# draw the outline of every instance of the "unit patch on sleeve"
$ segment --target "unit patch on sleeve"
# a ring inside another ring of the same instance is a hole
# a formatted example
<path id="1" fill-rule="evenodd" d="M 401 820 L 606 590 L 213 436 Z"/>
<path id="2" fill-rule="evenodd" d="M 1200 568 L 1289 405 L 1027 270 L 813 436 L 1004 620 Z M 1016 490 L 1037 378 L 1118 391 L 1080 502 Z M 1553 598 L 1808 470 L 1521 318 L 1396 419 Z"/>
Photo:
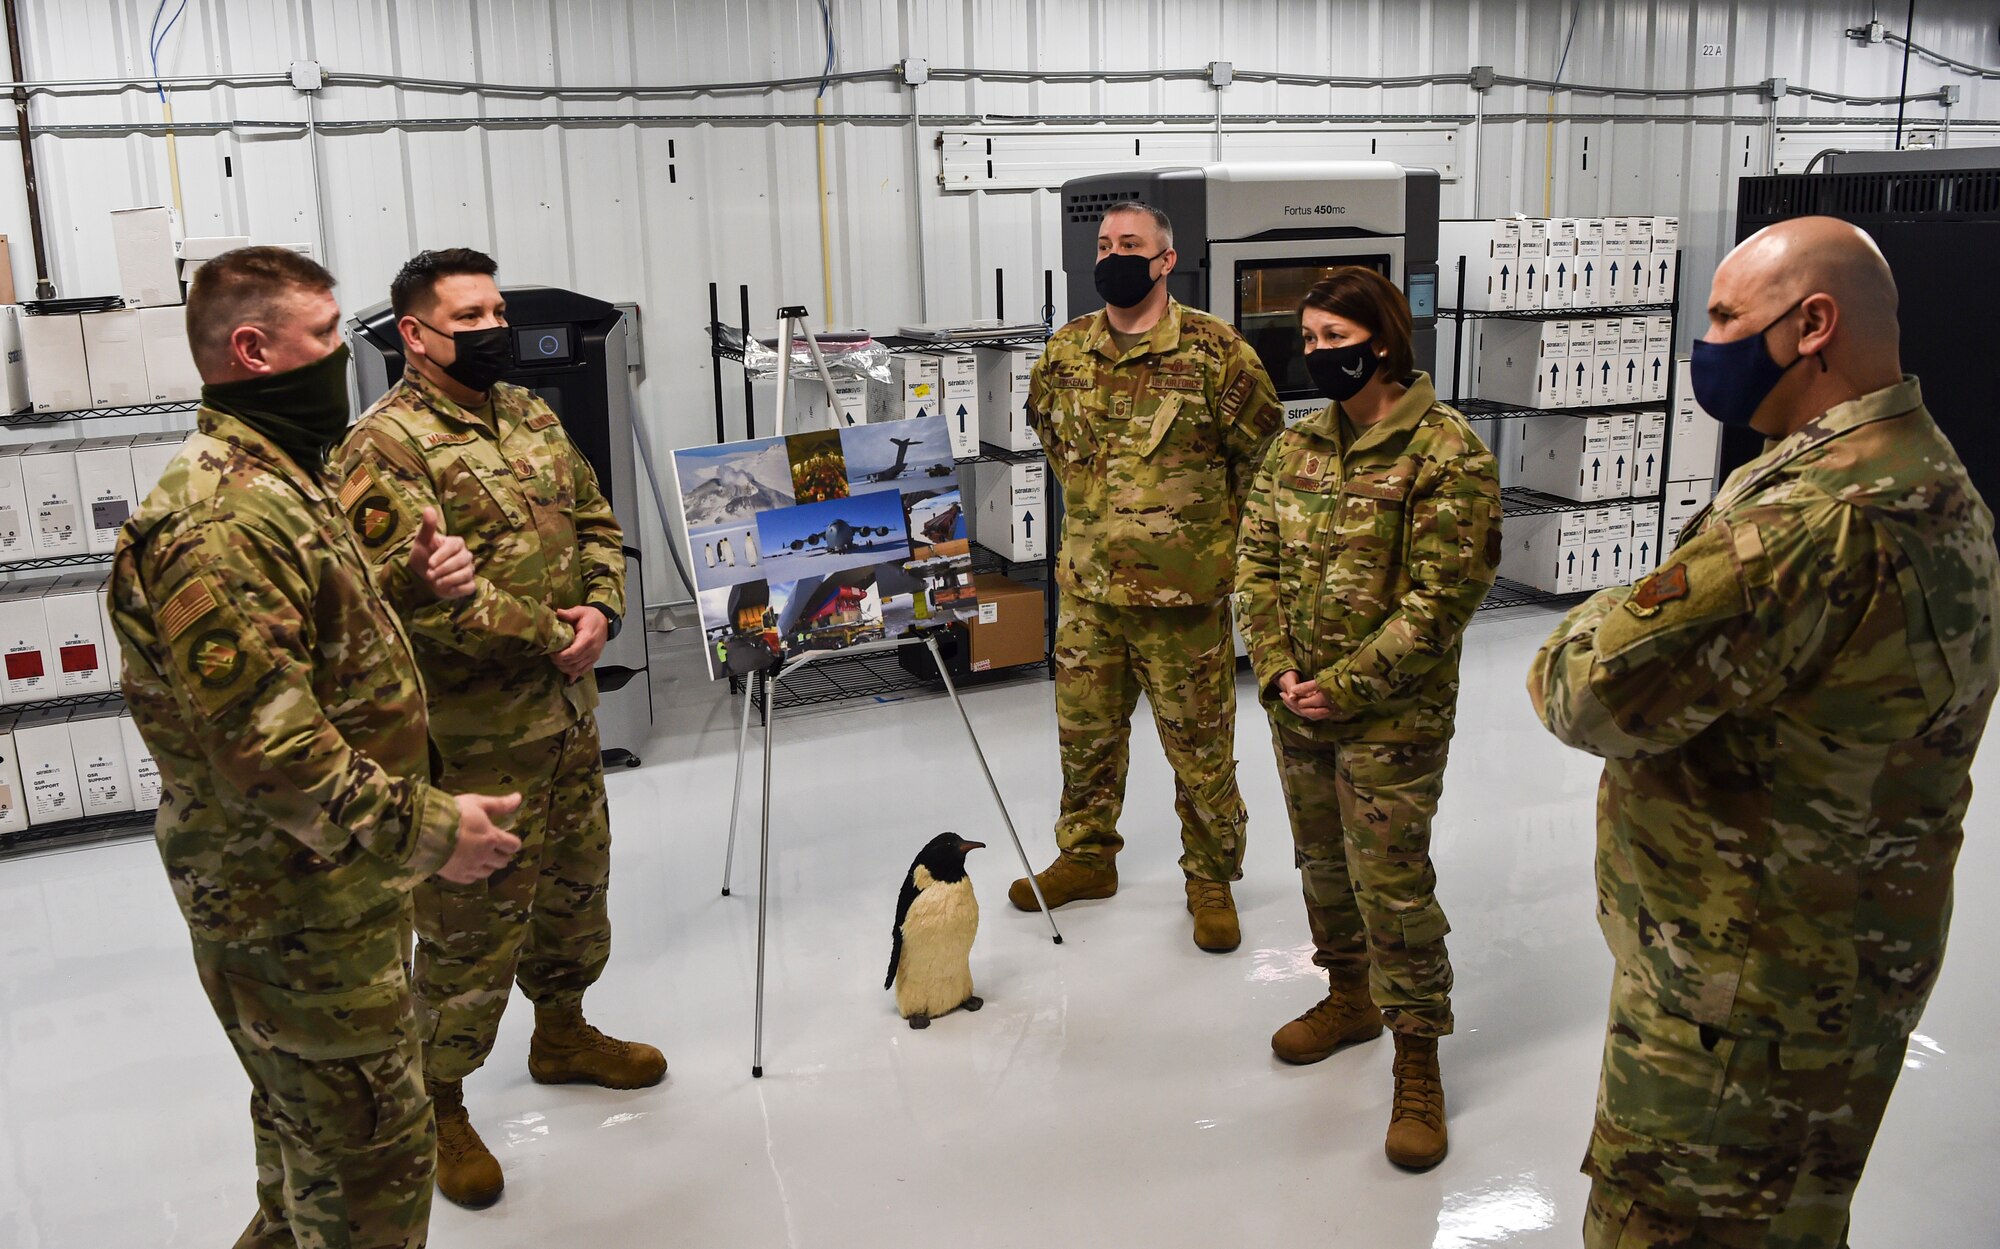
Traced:
<path id="1" fill-rule="evenodd" d="M 243 672 L 243 655 L 240 638 L 233 629 L 220 628 L 210 630 L 194 640 L 188 649 L 187 666 L 203 684 L 211 689 L 223 689 L 233 683 Z"/>
<path id="2" fill-rule="evenodd" d="M 354 531 L 365 545 L 372 548 L 381 546 L 394 537 L 400 526 L 399 515 L 390 499 L 383 493 L 372 493 L 362 499 L 351 512 L 351 521 Z"/>
<path id="3" fill-rule="evenodd" d="M 1687 597 L 1690 592 L 1686 563 L 1677 563 L 1646 578 L 1636 586 L 1623 606 L 1634 615 L 1644 619 L 1654 616 L 1668 603 Z"/>

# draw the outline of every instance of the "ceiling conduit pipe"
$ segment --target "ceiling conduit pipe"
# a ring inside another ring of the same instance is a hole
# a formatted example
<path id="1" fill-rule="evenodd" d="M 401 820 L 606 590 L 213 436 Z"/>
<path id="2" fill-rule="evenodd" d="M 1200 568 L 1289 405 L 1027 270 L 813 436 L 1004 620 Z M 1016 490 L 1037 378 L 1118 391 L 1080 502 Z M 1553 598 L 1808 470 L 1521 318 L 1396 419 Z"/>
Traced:
<path id="1" fill-rule="evenodd" d="M 38 299 L 52 299 L 57 291 L 49 275 L 42 215 L 27 108 L 28 98 L 26 90 L 16 85 L 13 96 L 29 218 L 36 275 L 35 294 Z M 22 48 L 16 0 L 3 0 L 13 79 L 18 83 L 25 81 Z"/>

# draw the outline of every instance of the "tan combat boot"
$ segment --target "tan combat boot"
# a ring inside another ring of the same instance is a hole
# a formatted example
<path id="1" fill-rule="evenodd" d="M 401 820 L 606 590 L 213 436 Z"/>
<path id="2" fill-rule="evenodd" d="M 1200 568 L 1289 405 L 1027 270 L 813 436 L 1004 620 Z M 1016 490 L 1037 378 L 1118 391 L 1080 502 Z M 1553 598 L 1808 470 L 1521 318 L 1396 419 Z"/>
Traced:
<path id="1" fill-rule="evenodd" d="M 611 1038 L 585 1022 L 580 1004 L 549 1007 L 538 1006 L 528 1065 L 531 1078 L 543 1084 L 582 1082 L 615 1089 L 635 1089 L 659 1084 L 667 1072 L 667 1062 L 659 1050 L 653 1046 Z"/>
<path id="2" fill-rule="evenodd" d="M 1395 1036 L 1396 1054 L 1394 1064 L 1395 1089 L 1392 1116 L 1385 1143 L 1385 1153 L 1391 1162 L 1407 1169 L 1426 1170 L 1440 1163 L 1448 1149 L 1443 1091 L 1438 1066 L 1438 1038 L 1413 1036 L 1399 1032 Z"/>
<path id="3" fill-rule="evenodd" d="M 1223 953 L 1233 951 L 1240 945 L 1241 933 L 1229 883 L 1190 879 L 1186 881 L 1187 909 L 1194 919 L 1194 943 L 1206 952 Z"/>
<path id="4" fill-rule="evenodd" d="M 432 1080 L 428 1083 L 434 1102 L 437 1132 L 436 1183 L 439 1191 L 450 1201 L 466 1208 L 481 1209 L 493 1205 L 503 1193 L 504 1181 L 500 1166 L 472 1126 L 462 1100 L 462 1083 Z"/>
<path id="5" fill-rule="evenodd" d="M 1073 901 L 1109 898 L 1117 892 L 1117 872 L 1114 864 L 1098 867 L 1084 863 L 1062 853 L 1051 866 L 1034 876 L 1051 910 Z M 1028 878 L 1014 880 L 1008 891 L 1009 900 L 1019 911 L 1035 912 L 1040 910 Z"/>
<path id="6" fill-rule="evenodd" d="M 1322 1061 L 1346 1044 L 1374 1039 L 1385 1029 L 1380 1012 L 1371 999 L 1365 972 L 1358 977 L 1330 980 L 1330 990 L 1325 999 L 1272 1034 L 1271 1045 L 1276 1056 L 1289 1063 L 1301 1065 Z"/>

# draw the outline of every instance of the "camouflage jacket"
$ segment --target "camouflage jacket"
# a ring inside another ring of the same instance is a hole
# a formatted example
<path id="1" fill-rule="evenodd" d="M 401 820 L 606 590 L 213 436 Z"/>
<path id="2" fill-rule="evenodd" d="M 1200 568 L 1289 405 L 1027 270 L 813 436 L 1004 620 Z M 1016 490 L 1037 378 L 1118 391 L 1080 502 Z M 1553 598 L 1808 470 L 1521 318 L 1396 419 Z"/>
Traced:
<path id="1" fill-rule="evenodd" d="M 191 930 L 208 939 L 239 941 L 308 928 L 338 927 L 382 908 L 442 867 L 457 842 L 458 812 L 454 799 L 432 787 L 423 687 L 408 638 L 369 575 L 368 567 L 324 483 L 237 419 L 204 407 L 196 433 L 119 536 L 111 587 L 111 617 L 123 655 L 122 691 L 159 768 L 163 795 L 155 832 L 172 886 Z"/>
<path id="2" fill-rule="evenodd" d="M 532 741 L 566 730 L 598 705 L 594 675 L 571 684 L 551 661 L 575 636 L 555 611 L 594 602 L 622 615 L 624 566 L 621 530 L 586 458 L 574 447 L 554 413 L 530 391 L 502 382 L 490 394 L 494 422 L 465 411 L 412 370 L 358 421 L 341 452 L 341 501 L 390 598 L 411 630 L 431 694 L 431 731 L 446 753 L 466 753 Z M 425 507 L 437 507 L 444 531 L 465 538 L 477 566 L 478 587 L 471 597 L 441 603 L 427 595 L 408 572 L 406 553 Z"/>
<path id="3" fill-rule="evenodd" d="M 1913 378 L 1828 411 L 1733 474 L 1709 511 L 1693 521 L 1660 570 L 1633 587 L 1602 591 L 1571 614 L 1536 656 L 1528 686 L 1542 720 L 1561 740 L 1607 759 L 1600 795 L 1597 870 L 1600 922 L 1617 962 L 1639 976 L 1670 1012 L 1733 1035 L 1779 1039 L 1802 1054 L 1897 1043 L 1915 1027 L 1941 964 L 1972 761 L 1999 682 L 1992 623 L 2000 582 L 1991 515 L 1928 412 Z"/>
<path id="4" fill-rule="evenodd" d="M 1282 411 L 1262 364 L 1233 326 L 1171 300 L 1161 320 L 1129 352 L 1119 355 L 1102 310 L 1058 329 L 1032 372 L 1027 411 L 1063 492 L 1064 513 L 1056 573 L 1061 589 L 1085 599 L 1117 606 L 1184 606 L 1212 604 L 1228 593 L 1238 509 L 1263 448 L 1282 423 Z"/>
<path id="5" fill-rule="evenodd" d="M 1236 570 L 1237 614 L 1266 707 L 1283 727 L 1313 739 L 1381 742 L 1449 740 L 1455 712 L 1462 633 L 1493 584 L 1500 548 L 1500 503 L 1496 461 L 1459 412 L 1437 402 L 1431 379 L 1420 372 L 1390 414 L 1345 445 L 1337 404 L 1280 434 L 1263 460 L 1245 503 Z M 1329 721 L 1304 721 L 1282 706 L 1274 682 L 1291 669 L 1318 681 L 1336 713 Z"/>

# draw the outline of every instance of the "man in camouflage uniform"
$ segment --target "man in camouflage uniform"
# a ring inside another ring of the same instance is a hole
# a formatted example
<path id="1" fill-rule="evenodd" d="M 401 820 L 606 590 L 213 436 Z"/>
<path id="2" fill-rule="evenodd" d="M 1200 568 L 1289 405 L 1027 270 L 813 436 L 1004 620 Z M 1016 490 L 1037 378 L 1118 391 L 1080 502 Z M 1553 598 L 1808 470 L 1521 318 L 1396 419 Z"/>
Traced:
<path id="1" fill-rule="evenodd" d="M 1302 311 L 1310 362 L 1366 348 L 1383 360 L 1358 392 L 1278 435 L 1257 473 L 1245 504 L 1236 574 L 1238 617 L 1270 720 L 1318 964 L 1330 976 L 1327 998 L 1271 1038 L 1277 1057 L 1300 1065 L 1324 1060 L 1342 1045 L 1379 1036 L 1385 1023 L 1396 1033 L 1396 1094 L 1384 1150 L 1398 1165 L 1421 1170 L 1440 1162 L 1448 1148 L 1437 1040 L 1453 1031 L 1451 967 L 1429 845 L 1455 719 L 1463 632 L 1493 584 L 1501 546 L 1498 465 L 1462 414 L 1438 402 L 1430 376 L 1412 372 L 1408 313 L 1402 294 L 1372 270 L 1342 270 L 1313 288 Z"/>
<path id="2" fill-rule="evenodd" d="M 1036 878 L 1050 906 L 1113 895 L 1131 716 L 1143 690 L 1176 778 L 1187 900 L 1199 947 L 1219 953 L 1237 948 L 1241 936 L 1228 882 L 1240 878 L 1246 817 L 1234 775 L 1234 657 L 1228 602 L 1238 508 L 1264 446 L 1282 423 L 1281 409 L 1261 362 L 1232 326 L 1171 299 L 1164 280 L 1175 264 L 1170 222 L 1151 207 L 1128 202 L 1108 209 L 1100 226 L 1098 284 L 1109 306 L 1059 329 L 1032 372 L 1027 411 L 1063 492 L 1064 514 L 1056 574 L 1061 596 L 1055 651 L 1058 723 L 1064 787 L 1057 828 L 1058 860 Z M 1029 880 L 1015 881 L 1008 897 L 1020 910 L 1038 909 Z"/>
<path id="3" fill-rule="evenodd" d="M 123 654 L 123 690 L 163 781 L 155 837 L 188 926 L 201 981 L 251 1082 L 259 1208 L 238 1249 L 420 1249 L 426 1239 L 434 1158 L 433 1116 L 421 1075 L 416 1008 L 404 975 L 411 889 L 434 873 L 469 883 L 499 868 L 520 844 L 491 821 L 512 811 L 516 800 L 451 796 L 431 782 L 423 688 L 407 637 L 375 587 L 322 471 L 350 412 L 331 275 L 286 249 L 250 247 L 211 260 L 194 281 L 187 308 L 191 345 L 205 383 L 197 430 L 119 538 L 110 612 Z M 404 555 L 412 595 L 469 593 L 472 569 L 462 547 L 426 529 Z"/>
<path id="4" fill-rule="evenodd" d="M 1696 345 L 1696 391 L 1711 413 L 1741 418 L 1775 441 L 1731 477 L 1657 572 L 1631 588 L 1603 591 L 1570 615 L 1536 657 L 1528 687 L 1544 723 L 1565 742 L 1607 758 L 1599 806 L 1598 892 L 1601 926 L 1618 964 L 1595 1126 L 1584 1169 L 1594 1179 L 1584 1240 L 1598 1249 L 1696 1245 L 1829 1249 L 1845 1246 L 1850 1199 L 1941 961 L 1972 761 L 2000 679 L 1992 629 L 1999 579 L 1991 516 L 1899 363 L 1894 279 L 1866 234 L 1833 219 L 1809 218 L 1769 227 L 1735 249 L 1715 274 L 1709 341 Z"/>
<path id="5" fill-rule="evenodd" d="M 513 983 L 517 980 L 537 1011 L 528 1067 L 534 1080 L 635 1088 L 659 1083 L 667 1066 L 657 1048 L 609 1038 L 584 1021 L 580 1002 L 608 961 L 610 834 L 598 733 L 593 667 L 624 608 L 622 533 L 592 469 L 548 406 L 526 389 L 497 381 L 512 356 L 493 260 L 468 248 L 422 253 L 403 267 L 391 289 L 408 358 L 406 376 L 358 421 L 343 450 L 341 500 L 388 596 L 411 632 L 430 691 L 431 731 L 445 759 L 444 784 L 473 793 L 522 792 L 522 853 L 510 867 L 469 888 L 424 885 L 416 895 L 416 989 L 436 1016 L 425 1052 L 425 1073 L 439 1104 L 439 1190 L 456 1203 L 477 1207 L 497 1201 L 505 1180 L 464 1111 L 461 1082 L 489 1055 Z M 463 600 L 439 604 L 412 593 L 402 554 L 425 507 L 440 510 L 446 531 L 467 541 L 478 563 L 477 592 Z"/>

